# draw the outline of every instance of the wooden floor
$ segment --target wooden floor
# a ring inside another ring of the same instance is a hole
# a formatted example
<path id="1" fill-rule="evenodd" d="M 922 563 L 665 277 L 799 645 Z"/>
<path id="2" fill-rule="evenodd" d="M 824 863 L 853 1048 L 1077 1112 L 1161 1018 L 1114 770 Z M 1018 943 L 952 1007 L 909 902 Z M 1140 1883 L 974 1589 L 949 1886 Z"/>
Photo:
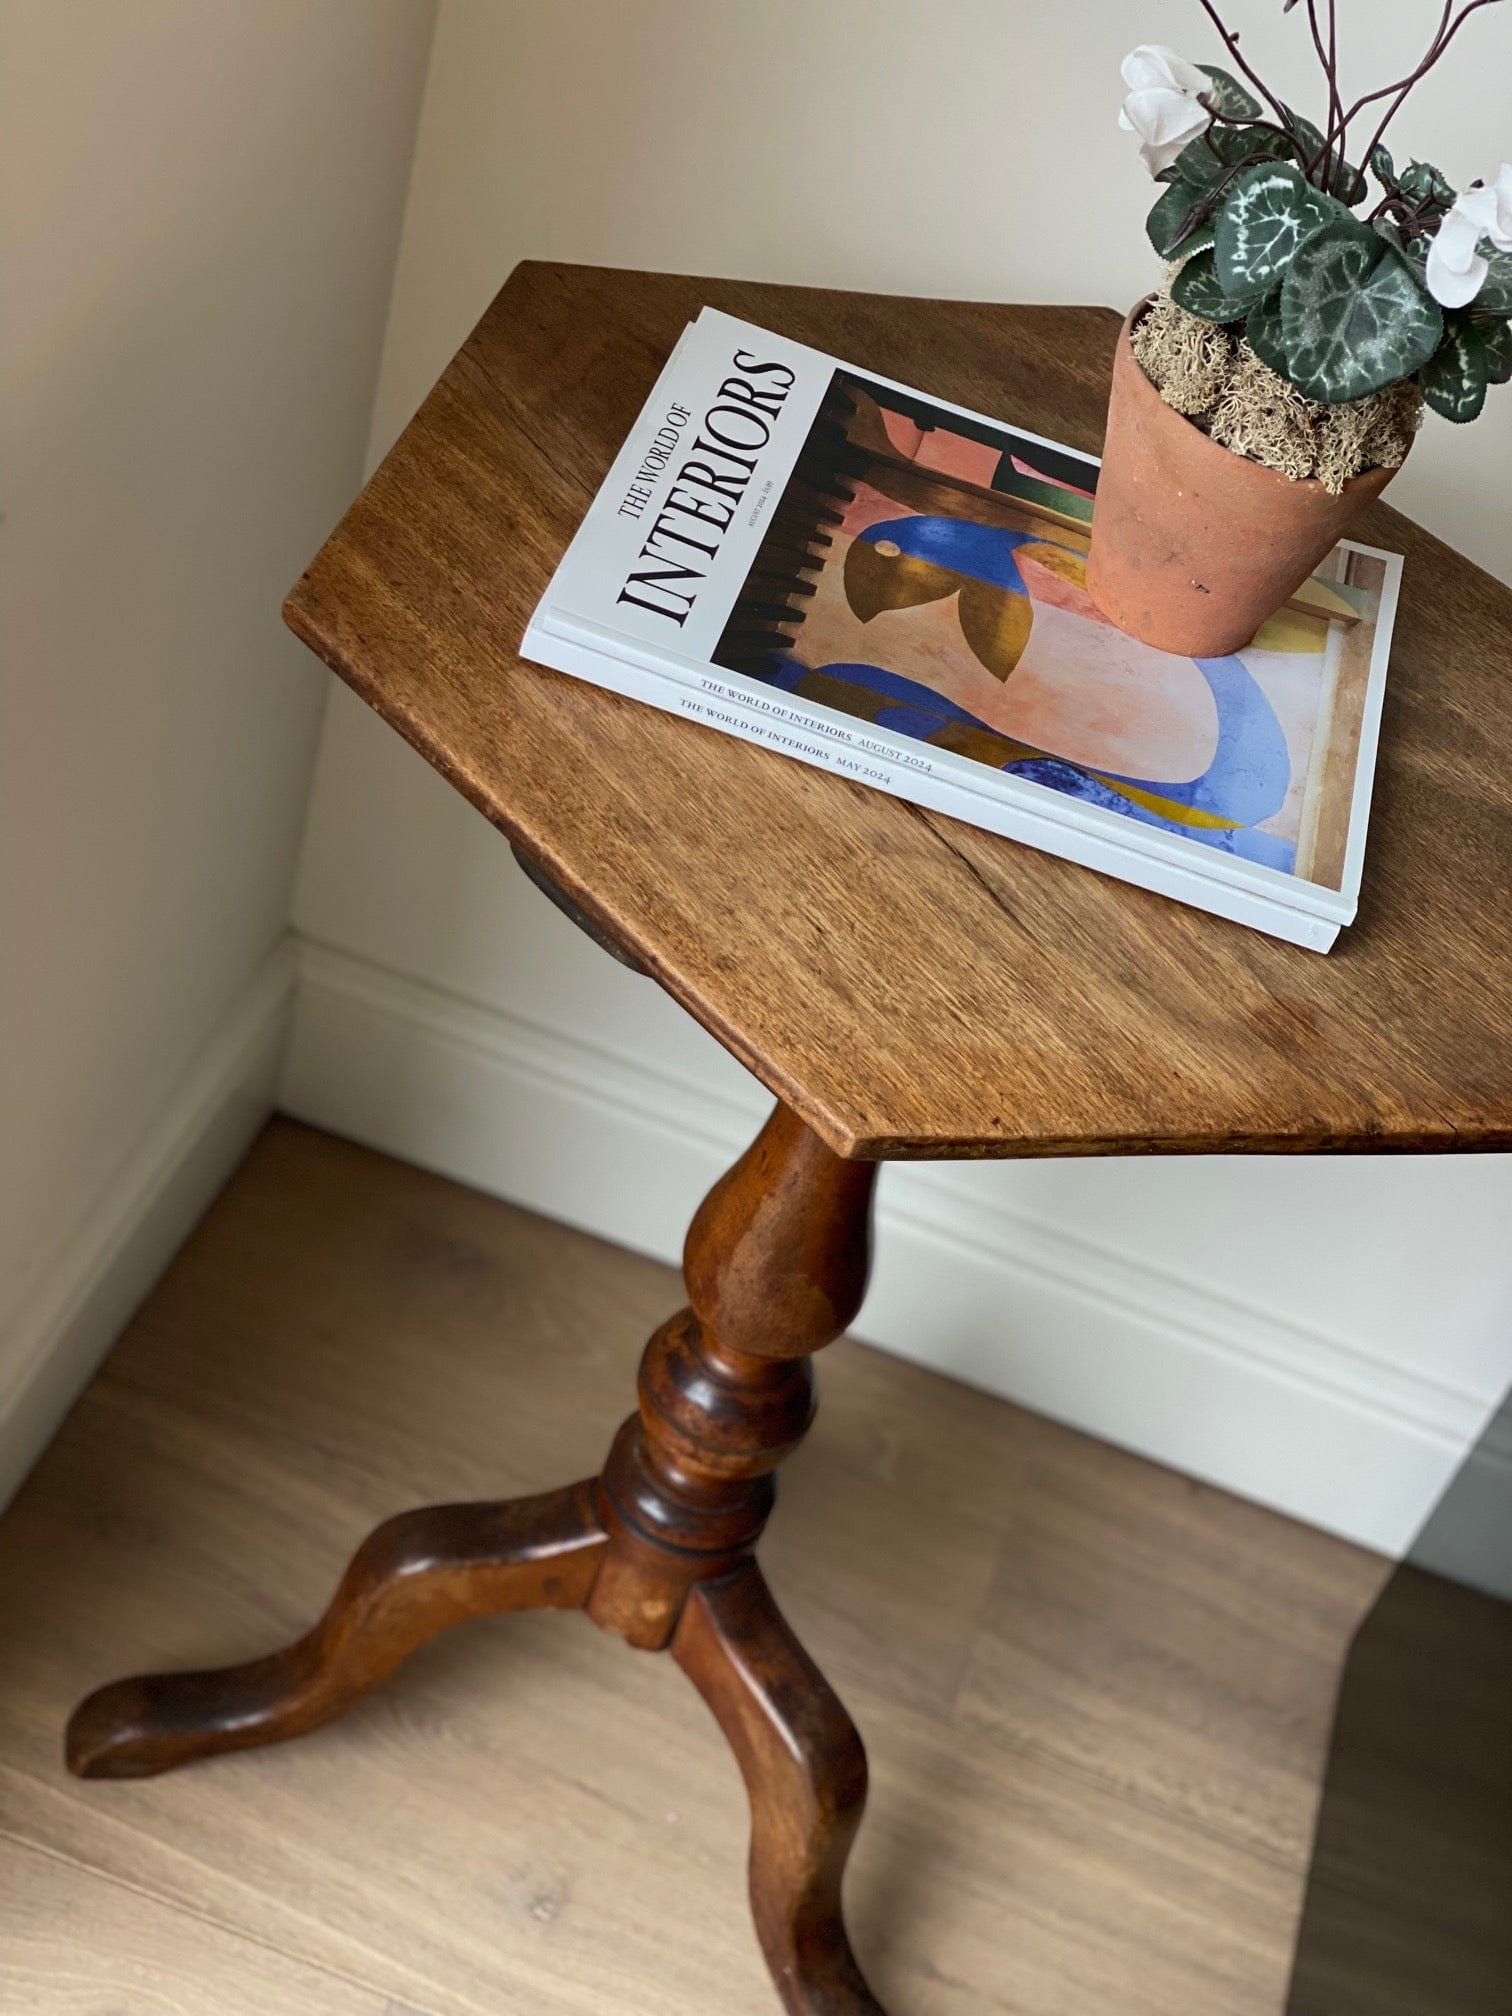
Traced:
<path id="1" fill-rule="evenodd" d="M 745 1813 L 738 1774 L 710 1718 L 670 1660 L 633 1653 L 576 1615 L 494 1619 L 438 1640 L 347 1720 L 300 1742 L 137 1784 L 74 1784 L 59 1764 L 62 1722 L 77 1696 L 128 1669 L 240 1659 L 293 1636 L 322 1605 L 348 1552 L 376 1520 L 410 1503 L 534 1491 L 592 1471 L 625 1411 L 643 1337 L 680 1298 L 669 1270 L 351 1145 L 275 1122 L 139 1315 L 0 1528 L 0 2011 L 20 2016 L 775 2016 L 743 1902 Z M 763 1558 L 785 1607 L 855 1714 L 872 1751 L 873 1795 L 848 1888 L 855 1944 L 895 2016 L 1268 2016 L 1282 2008 L 1337 1669 L 1385 1571 L 1376 1558 L 859 1345 L 825 1354 L 819 1424 L 789 1469 Z"/>

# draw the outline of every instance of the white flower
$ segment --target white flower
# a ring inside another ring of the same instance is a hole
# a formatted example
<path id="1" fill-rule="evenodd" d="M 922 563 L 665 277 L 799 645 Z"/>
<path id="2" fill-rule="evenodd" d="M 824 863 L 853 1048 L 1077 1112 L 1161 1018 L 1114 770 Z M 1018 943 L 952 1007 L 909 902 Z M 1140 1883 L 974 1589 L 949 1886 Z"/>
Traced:
<path id="1" fill-rule="evenodd" d="M 1211 114 L 1199 101 L 1199 94 L 1212 88 L 1212 81 L 1203 71 L 1171 50 L 1159 45 L 1142 45 L 1131 52 L 1122 65 L 1122 78 L 1129 88 L 1120 117 L 1120 128 L 1141 136 L 1141 156 L 1153 177 L 1159 174 L 1175 160 L 1187 144 L 1211 124 Z"/>
<path id="2" fill-rule="evenodd" d="M 1452 309 L 1467 306 L 1478 294 L 1488 274 L 1488 259 L 1478 250 L 1482 239 L 1489 239 L 1497 251 L 1512 252 L 1512 164 L 1503 164 L 1495 183 L 1459 193 L 1429 247 L 1425 277 L 1429 291 L 1441 305 Z"/>

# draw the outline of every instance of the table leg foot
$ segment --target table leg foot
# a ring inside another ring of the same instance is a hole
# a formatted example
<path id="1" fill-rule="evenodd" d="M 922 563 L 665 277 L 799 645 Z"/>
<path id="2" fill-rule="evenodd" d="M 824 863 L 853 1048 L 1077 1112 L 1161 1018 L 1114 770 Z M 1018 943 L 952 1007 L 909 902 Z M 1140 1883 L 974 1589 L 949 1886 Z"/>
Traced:
<path id="1" fill-rule="evenodd" d="M 136 1677 L 109 1684 L 85 1700 L 70 1719 L 66 1741 L 67 1766 L 81 1778 L 128 1778 L 154 1775 L 197 1759 L 298 1736 L 342 1714 L 430 1637 L 469 1618 L 503 1611 L 582 1608 L 606 1548 L 591 1481 L 522 1501 L 436 1506 L 403 1514 L 377 1528 L 354 1556 L 323 1618 L 303 1639 L 281 1651 L 246 1664 L 208 1671 Z"/>
<path id="2" fill-rule="evenodd" d="M 672 1646 L 674 1656 L 699 1690 L 731 1743 L 748 1790 L 752 1819 L 749 1871 L 752 1908 L 762 1949 L 789 2016 L 885 2016 L 856 1963 L 843 1922 L 841 1894 L 845 1863 L 862 1816 L 868 1779 L 864 1746 L 848 1714 L 779 1611 L 754 1559 L 724 1580 L 700 1584 L 688 1596 Z"/>
<path id="3" fill-rule="evenodd" d="M 358 1550 L 322 1620 L 296 1645 L 249 1664 L 214 1671 L 127 1679 L 98 1691 L 75 1712 L 67 1737 L 68 1766 L 81 1777 L 142 1778 L 206 1756 L 294 1737 L 340 1715 L 431 1636 L 471 1617 L 505 1610 L 582 1608 L 597 1625 L 648 1651 L 670 1647 L 719 1720 L 742 1767 L 752 1810 L 750 1892 L 760 1941 L 789 2016 L 885 2016 L 854 1960 L 841 1914 L 841 1879 L 866 1795 L 865 1751 L 848 1714 L 778 1612 L 752 1553 L 773 1504 L 773 1474 L 808 1429 L 815 1405 L 810 1358 L 845 1330 L 865 1294 L 875 1165 L 841 1160 L 790 1109 L 780 1103 L 750 1148 L 710 1192 L 691 1223 L 683 1261 L 690 1306 L 660 1326 L 641 1360 L 638 1410 L 620 1428 L 600 1478 L 527 1501 L 428 1508 L 387 1522 Z"/>

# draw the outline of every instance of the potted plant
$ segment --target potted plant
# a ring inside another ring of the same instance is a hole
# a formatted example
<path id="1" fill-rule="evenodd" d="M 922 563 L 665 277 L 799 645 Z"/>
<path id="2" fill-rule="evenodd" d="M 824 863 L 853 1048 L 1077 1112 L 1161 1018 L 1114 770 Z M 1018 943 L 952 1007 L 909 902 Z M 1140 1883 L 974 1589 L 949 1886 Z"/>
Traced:
<path id="1" fill-rule="evenodd" d="M 1336 0 L 1306 0 L 1308 22 L 1328 93 L 1320 125 L 1295 112 L 1256 75 L 1212 0 L 1201 0 L 1240 76 L 1146 44 L 1126 59 L 1123 127 L 1139 135 L 1144 162 L 1161 187 L 1146 228 L 1168 271 L 1163 292 L 1136 305 L 1119 338 L 1087 580 L 1091 595 L 1118 626 L 1156 646 L 1200 657 L 1238 649 L 1303 584 L 1362 506 L 1379 495 L 1407 454 L 1425 406 L 1457 423 L 1477 417 L 1490 387 L 1512 377 L 1512 166 L 1460 193 L 1428 162 L 1398 163 L 1385 144 L 1386 131 L 1415 84 L 1439 62 L 1469 16 L 1498 0 L 1448 0 L 1429 46 L 1412 72 L 1346 105 L 1340 88 Z"/>

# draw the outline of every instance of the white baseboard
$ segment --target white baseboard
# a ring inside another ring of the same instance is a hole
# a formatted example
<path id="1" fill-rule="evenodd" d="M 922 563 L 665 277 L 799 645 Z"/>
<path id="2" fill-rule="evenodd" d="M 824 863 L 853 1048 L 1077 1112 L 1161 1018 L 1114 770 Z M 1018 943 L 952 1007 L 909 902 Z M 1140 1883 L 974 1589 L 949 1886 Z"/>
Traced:
<path id="1" fill-rule="evenodd" d="M 297 971 L 292 942 L 285 939 L 262 966 L 193 1063 L 145 1139 L 118 1170 L 84 1222 L 27 1299 L 9 1328 L 0 1380 L 0 1511 L 9 1500 L 130 1316 L 235 1167 L 272 1108 Z"/>
<path id="2" fill-rule="evenodd" d="M 630 1060 L 325 947 L 290 939 L 259 970 L 142 1142 L 12 1323 L 0 1379 L 0 1505 L 2 1509 L 133 1311 L 241 1157 L 275 1101 L 299 1117 L 673 1263 L 693 1204 L 755 1131 L 769 1101 L 752 1080 L 749 1099 L 711 1096 Z M 881 1184 L 877 1273 L 858 1330 L 869 1342 L 1393 1556 L 1404 1551 L 1484 1423 L 1485 1401 L 1182 1277 L 984 1201 L 953 1164 L 890 1168 Z"/>
<path id="3" fill-rule="evenodd" d="M 880 1189 L 877 1276 L 857 1330 L 869 1341 L 1296 1517 L 1399 1556 L 1484 1423 L 1486 1402 L 1242 1301 L 982 1202 L 959 1167 L 911 1164 L 887 1171 Z M 323 946 L 300 943 L 297 1004 L 279 1101 L 292 1114 L 665 1260 L 675 1261 L 692 1204 L 751 1135 L 768 1102 L 752 1081 L 750 1101 L 716 1100 L 630 1061 Z"/>

